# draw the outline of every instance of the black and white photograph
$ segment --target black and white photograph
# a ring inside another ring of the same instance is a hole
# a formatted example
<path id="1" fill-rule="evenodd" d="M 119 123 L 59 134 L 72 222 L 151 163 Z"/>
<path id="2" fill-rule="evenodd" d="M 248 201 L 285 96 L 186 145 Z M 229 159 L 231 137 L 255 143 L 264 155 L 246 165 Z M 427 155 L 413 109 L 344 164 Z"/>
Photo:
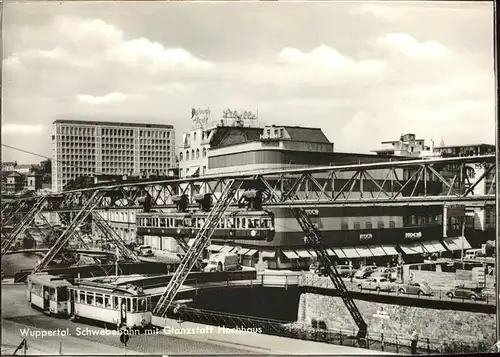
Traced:
<path id="1" fill-rule="evenodd" d="M 496 247 L 500 242 L 497 164 L 499 139 L 497 104 L 495 3 L 490 1 L 122 1 L 11 1 L 2 2 L 1 146 L 1 355 L 369 355 L 463 355 L 500 353 L 499 268 Z"/>

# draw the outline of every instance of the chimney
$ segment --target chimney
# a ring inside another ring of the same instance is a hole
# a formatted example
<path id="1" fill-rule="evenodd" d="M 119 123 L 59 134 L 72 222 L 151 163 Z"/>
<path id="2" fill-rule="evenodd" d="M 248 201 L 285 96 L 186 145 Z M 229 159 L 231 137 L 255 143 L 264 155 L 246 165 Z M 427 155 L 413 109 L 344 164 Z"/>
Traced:
<path id="1" fill-rule="evenodd" d="M 431 140 L 430 149 L 431 152 L 434 152 L 434 142 L 435 141 Z"/>

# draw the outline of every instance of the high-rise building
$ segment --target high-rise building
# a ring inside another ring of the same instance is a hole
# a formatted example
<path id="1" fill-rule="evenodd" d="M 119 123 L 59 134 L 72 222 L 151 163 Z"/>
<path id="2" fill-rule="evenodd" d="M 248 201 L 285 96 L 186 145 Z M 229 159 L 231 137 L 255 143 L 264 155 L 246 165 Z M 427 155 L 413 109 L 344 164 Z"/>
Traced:
<path id="1" fill-rule="evenodd" d="M 169 169 L 176 165 L 175 154 L 175 131 L 173 125 L 127 123 L 96 121 L 72 120 L 55 120 L 53 124 L 52 138 L 53 146 L 52 175 L 52 192 L 61 192 L 68 182 L 80 176 L 92 176 L 101 174 L 114 175 L 166 175 Z"/>

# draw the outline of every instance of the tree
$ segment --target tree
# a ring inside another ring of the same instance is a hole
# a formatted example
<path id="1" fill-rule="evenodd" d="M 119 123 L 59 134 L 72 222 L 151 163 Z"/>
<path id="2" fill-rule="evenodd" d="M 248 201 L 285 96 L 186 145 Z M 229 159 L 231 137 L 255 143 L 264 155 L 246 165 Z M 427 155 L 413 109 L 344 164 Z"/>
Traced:
<path id="1" fill-rule="evenodd" d="M 80 176 L 76 178 L 67 182 L 63 189 L 63 191 L 67 191 L 81 189 L 88 188 L 94 185 L 94 180 L 92 177 L 86 176 Z"/>

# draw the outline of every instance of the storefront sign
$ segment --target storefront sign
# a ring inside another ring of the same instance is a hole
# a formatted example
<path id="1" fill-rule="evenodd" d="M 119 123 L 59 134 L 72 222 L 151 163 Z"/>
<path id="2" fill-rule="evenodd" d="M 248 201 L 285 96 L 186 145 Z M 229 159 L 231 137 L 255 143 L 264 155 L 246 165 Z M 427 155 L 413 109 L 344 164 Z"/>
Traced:
<path id="1" fill-rule="evenodd" d="M 305 210 L 307 215 L 312 216 L 319 216 L 319 210 L 315 209 L 310 209 L 312 210 Z"/>
<path id="2" fill-rule="evenodd" d="M 420 232 L 408 232 L 406 233 L 405 234 L 405 239 L 417 239 L 422 238 L 422 233 Z"/>
<path id="3" fill-rule="evenodd" d="M 360 234 L 359 239 L 361 240 L 359 241 L 369 240 L 373 238 L 373 235 L 369 233 L 367 234 Z"/>

